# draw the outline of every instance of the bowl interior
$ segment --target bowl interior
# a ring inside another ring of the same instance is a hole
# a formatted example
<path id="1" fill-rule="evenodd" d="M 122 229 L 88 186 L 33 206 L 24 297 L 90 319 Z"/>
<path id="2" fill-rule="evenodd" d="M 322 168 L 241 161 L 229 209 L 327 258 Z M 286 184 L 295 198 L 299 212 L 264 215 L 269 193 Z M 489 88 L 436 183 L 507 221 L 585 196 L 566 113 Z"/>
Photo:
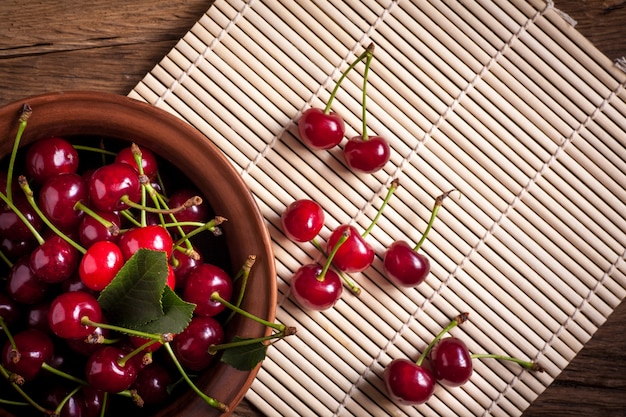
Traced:
<path id="1" fill-rule="evenodd" d="M 0 159 L 11 153 L 17 128 L 17 118 L 22 105 L 26 103 L 33 109 L 21 142 L 21 147 L 50 135 L 121 139 L 149 148 L 183 173 L 200 191 L 216 214 L 228 219 L 222 226 L 232 271 L 237 271 L 249 255 L 256 255 L 256 260 L 250 275 L 242 307 L 253 314 L 271 321 L 275 319 L 276 297 L 276 276 L 271 240 L 263 218 L 253 197 L 242 179 L 219 149 L 202 134 L 182 120 L 153 106 L 122 96 L 102 93 L 82 92 L 65 92 L 32 97 L 8 105 L 0 109 Z M 242 398 L 256 376 L 259 367 L 249 372 L 239 371 L 216 360 L 209 371 L 200 377 L 198 384 L 207 394 L 228 404 L 231 411 Z M 212 416 L 221 414 L 207 405 L 194 393 L 189 392 L 173 403 L 164 407 L 156 415 Z M 269 334 L 269 329 L 249 319 L 238 316 L 227 327 L 227 336 L 256 337 Z"/>

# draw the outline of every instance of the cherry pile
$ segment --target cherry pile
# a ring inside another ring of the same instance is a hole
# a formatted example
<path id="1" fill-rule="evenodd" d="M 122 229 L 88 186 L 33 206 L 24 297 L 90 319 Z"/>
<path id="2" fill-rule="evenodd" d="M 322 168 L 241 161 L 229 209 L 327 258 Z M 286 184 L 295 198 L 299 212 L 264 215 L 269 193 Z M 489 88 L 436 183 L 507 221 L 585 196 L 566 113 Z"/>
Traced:
<path id="1" fill-rule="evenodd" d="M 345 162 L 348 167 L 355 171 L 365 173 L 373 173 L 383 168 L 389 160 L 391 155 L 390 147 L 386 139 L 380 136 L 369 136 L 367 130 L 367 124 L 366 120 L 367 112 L 366 100 L 367 96 L 367 79 L 374 52 L 374 44 L 370 44 L 362 54 L 345 70 L 337 81 L 324 109 L 312 107 L 304 111 L 298 120 L 298 129 L 300 140 L 310 148 L 316 150 L 329 150 L 341 144 L 345 134 L 345 123 L 342 117 L 330 109 L 341 84 L 348 74 L 360 62 L 365 61 L 365 67 L 363 76 L 362 97 L 361 107 L 362 111 L 362 135 L 350 138 L 342 149 Z"/>
<path id="2" fill-rule="evenodd" d="M 471 354 L 463 340 L 457 337 L 443 337 L 450 330 L 468 319 L 469 313 L 462 313 L 452 320 L 432 341 L 420 355 L 416 362 L 403 358 L 394 359 L 385 367 L 383 378 L 388 395 L 399 404 L 408 405 L 417 405 L 425 403 L 431 398 L 435 391 L 437 383 L 450 387 L 458 387 L 468 382 L 473 372 L 472 360 L 491 358 L 504 361 L 511 361 L 531 371 L 544 372 L 543 368 L 535 362 L 522 360 L 505 355 L 493 354 Z"/>
<path id="3" fill-rule="evenodd" d="M 227 405 L 201 392 L 192 380 L 211 366 L 220 351 L 226 359 L 227 348 L 240 348 L 230 364 L 240 369 L 252 369 L 263 357 L 258 355 L 268 339 L 295 333 L 293 329 L 267 322 L 242 310 L 239 306 L 254 255 L 237 271 L 231 271 L 220 224 L 228 219 L 216 215 L 191 182 L 175 168 L 148 149 L 117 140 L 103 138 L 99 149 L 87 146 L 94 138 L 45 137 L 22 149 L 18 145 L 32 109 L 24 105 L 13 151 L 0 170 L 0 253 L 5 274 L 0 286 L 0 403 L 18 415 L 104 416 L 105 410 L 125 409 L 134 403 L 146 415 L 173 398 L 187 385 L 211 406 L 227 412 Z M 242 313 L 275 329 L 276 333 L 262 339 L 238 339 L 227 344 L 224 331 L 234 313 Z M 241 349 L 257 350 L 252 360 Z"/>

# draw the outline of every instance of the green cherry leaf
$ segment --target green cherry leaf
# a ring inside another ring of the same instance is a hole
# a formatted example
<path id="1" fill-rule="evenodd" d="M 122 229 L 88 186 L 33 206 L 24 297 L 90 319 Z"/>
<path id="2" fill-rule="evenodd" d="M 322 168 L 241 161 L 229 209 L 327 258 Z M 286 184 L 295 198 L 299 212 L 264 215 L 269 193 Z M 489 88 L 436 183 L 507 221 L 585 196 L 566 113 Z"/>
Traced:
<path id="1" fill-rule="evenodd" d="M 224 350 L 221 357 L 221 361 L 241 371 L 248 371 L 254 369 L 256 365 L 265 359 L 268 345 L 258 340 L 257 342 L 229 348 Z M 243 341 L 248 339 L 238 337 L 234 337 L 234 341 Z"/>
<path id="2" fill-rule="evenodd" d="M 192 318 L 195 304 L 190 303 L 183 300 L 173 291 L 165 285 L 162 300 L 163 312 L 163 316 L 157 318 L 143 325 L 138 326 L 134 329 L 148 333 L 156 333 L 160 334 L 167 333 L 181 333 L 187 326 Z"/>
<path id="3" fill-rule="evenodd" d="M 110 324 L 133 329 L 164 316 L 163 306 L 161 302 L 167 279 L 168 269 L 166 256 L 165 252 L 145 249 L 139 249 L 123 266 L 109 285 L 101 291 L 98 300 Z"/>

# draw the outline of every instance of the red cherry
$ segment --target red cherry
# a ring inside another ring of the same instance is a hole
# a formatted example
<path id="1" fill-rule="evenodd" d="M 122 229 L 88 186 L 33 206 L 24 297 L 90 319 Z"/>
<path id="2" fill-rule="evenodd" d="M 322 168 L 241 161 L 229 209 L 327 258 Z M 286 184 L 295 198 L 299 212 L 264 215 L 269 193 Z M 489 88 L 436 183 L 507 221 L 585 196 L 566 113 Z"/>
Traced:
<path id="1" fill-rule="evenodd" d="M 316 108 L 308 108 L 302 115 L 299 120 L 298 125 L 299 134 L 300 138 L 308 147 L 319 150 L 326 150 L 338 145 L 344 137 L 345 128 L 345 124 L 342 118 L 334 112 L 326 113 L 320 109 Z"/>
<path id="2" fill-rule="evenodd" d="M 172 266 L 175 277 L 175 286 L 178 290 L 184 288 L 188 274 L 197 266 L 204 263 L 203 257 L 201 253 L 197 251 L 197 257 L 192 257 L 179 250 L 174 250 L 170 259 L 170 265 Z"/>
<path id="3" fill-rule="evenodd" d="M 385 252 L 383 265 L 387 277 L 398 286 L 407 287 L 413 287 L 424 281 L 430 271 L 430 260 L 424 255 L 415 251 L 406 241 L 396 241 L 389 246 Z"/>
<path id="4" fill-rule="evenodd" d="M 115 212 L 97 210 L 93 210 L 97 215 L 110 222 L 115 226 L 112 228 L 108 228 L 92 215 L 84 215 L 78 227 L 78 237 L 83 247 L 87 248 L 96 242 L 105 240 L 116 242 L 120 234 L 114 233 L 116 228 L 118 232 L 121 225 L 120 215 Z"/>
<path id="5" fill-rule="evenodd" d="M 317 279 L 322 272 L 322 266 L 315 264 L 309 264 L 301 267 L 297 270 L 291 282 L 291 291 L 296 301 L 303 307 L 307 309 L 320 311 L 325 310 L 334 306 L 341 296 L 343 290 L 341 278 L 335 272 L 330 269 L 326 271 L 322 280 Z"/>
<path id="6" fill-rule="evenodd" d="M 94 322 L 102 322 L 102 312 L 99 304 L 97 300 L 92 294 L 81 291 L 73 291 L 59 294 L 51 303 L 48 315 L 50 328 L 57 336 L 67 339 L 75 339 L 84 338 L 95 332 L 96 328 L 91 326 L 84 325 L 80 322 L 83 317 L 87 317 Z"/>
<path id="7" fill-rule="evenodd" d="M 390 159 L 390 149 L 386 140 L 379 136 L 372 136 L 365 140 L 359 135 L 350 139 L 346 144 L 343 151 L 346 163 L 351 169 L 366 173 L 373 173 L 383 168 Z"/>
<path id="8" fill-rule="evenodd" d="M 140 201 L 141 195 L 141 186 L 137 172 L 133 167 L 125 163 L 114 163 L 99 167 L 91 174 L 88 181 L 90 203 L 97 209 L 105 211 L 117 211 L 126 209 L 128 206 L 121 198 L 126 197 L 131 201 L 136 202 Z"/>
<path id="9" fill-rule="evenodd" d="M 30 267 L 34 274 L 41 280 L 47 283 L 59 283 L 71 277 L 75 272 L 78 266 L 79 260 L 79 251 L 58 235 L 53 235 L 32 251 L 30 258 Z"/>
<path id="10" fill-rule="evenodd" d="M 217 266 L 207 263 L 198 266 L 191 271 L 187 277 L 187 281 L 183 290 L 183 300 L 196 304 L 194 313 L 200 316 L 210 317 L 216 315 L 225 309 L 225 306 L 221 303 L 210 299 L 213 292 L 218 292 L 223 299 L 228 301 L 232 295 L 233 287 L 231 278 L 224 270 Z"/>
<path id="11" fill-rule="evenodd" d="M 193 205 L 175 213 L 175 217 L 178 222 L 195 222 L 206 223 L 209 219 L 209 208 L 206 202 L 203 201 L 200 205 Z M 181 189 L 172 193 L 168 201 L 168 205 L 170 209 L 182 206 L 188 199 L 199 195 L 198 191 L 190 189 Z M 193 226 L 181 226 L 181 227 L 185 233 L 189 233 L 197 227 Z"/>
<path id="12" fill-rule="evenodd" d="M 9 206 L 5 204 L 0 204 L 0 235 L 4 237 L 9 238 L 14 241 L 20 241 L 33 240 L 33 233 Z M 43 227 L 43 221 L 28 201 L 20 189 L 20 194 L 14 194 L 13 203 L 17 209 L 28 221 L 37 232 L 41 231 Z"/>
<path id="13" fill-rule="evenodd" d="M 309 199 L 300 199 L 289 204 L 281 216 L 281 223 L 283 231 L 288 238 L 297 242 L 307 242 L 312 240 L 317 236 L 324 224 L 324 212 L 319 204 Z"/>
<path id="14" fill-rule="evenodd" d="M 339 247 L 333 259 L 333 264 L 340 270 L 347 273 L 352 273 L 361 272 L 368 268 L 372 263 L 375 255 L 374 251 L 371 247 L 359 233 L 354 226 L 348 225 L 341 225 L 334 230 L 328 239 L 326 247 L 328 254 L 333 249 L 347 228 L 350 230 L 350 234 L 346 241 Z"/>
<path id="15" fill-rule="evenodd" d="M 26 153 L 25 162 L 27 173 L 32 180 L 38 183 L 42 183 L 48 178 L 54 175 L 62 173 L 76 173 L 78 166 L 79 158 L 76 150 L 68 141 L 63 138 L 57 137 L 49 137 L 35 142 L 29 147 Z"/>
<path id="16" fill-rule="evenodd" d="M 95 389 L 111 393 L 116 393 L 127 389 L 134 383 L 137 376 L 137 369 L 133 360 L 128 360 L 122 363 L 122 359 L 127 355 L 125 351 L 112 345 L 108 345 L 100 348 L 89 357 L 86 364 L 85 371 L 87 382 Z"/>
<path id="17" fill-rule="evenodd" d="M 408 405 L 417 405 L 425 403 L 432 396 L 434 392 L 436 380 L 432 372 L 426 368 L 415 363 L 407 359 L 402 358 L 393 360 L 385 368 L 383 376 L 387 392 L 391 399 L 401 404 Z"/>
<path id="18" fill-rule="evenodd" d="M 48 178 L 43 184 L 39 192 L 38 204 L 42 212 L 55 226 L 64 231 L 70 230 L 79 224 L 84 214 L 81 210 L 77 210 L 74 208 L 77 202 L 85 202 L 88 197 L 88 192 L 86 183 L 80 175 L 73 173 L 68 173 L 64 174 L 59 174 Z"/>
<path id="19" fill-rule="evenodd" d="M 140 150 L 141 152 L 142 164 L 143 172 L 151 181 L 155 179 L 158 171 L 158 164 L 156 156 L 151 150 L 142 147 Z M 139 173 L 139 170 L 133 153 L 132 146 L 128 146 L 128 147 L 121 149 L 115 157 L 115 162 L 124 163 L 129 165 Z"/>
<path id="20" fill-rule="evenodd" d="M 124 264 L 124 257 L 121 250 L 115 243 L 108 241 L 98 241 L 88 248 L 81 259 L 78 271 L 81 280 L 87 288 L 96 291 L 101 291 L 112 281 Z"/>
<path id="21" fill-rule="evenodd" d="M 49 292 L 51 285 L 37 278 L 30 267 L 30 256 L 24 256 L 16 261 L 10 270 L 7 279 L 6 291 L 9 296 L 16 301 L 23 304 L 37 304 L 45 299 Z"/>
<path id="22" fill-rule="evenodd" d="M 181 365 L 186 368 L 195 371 L 200 371 L 207 368 L 213 362 L 214 356 L 208 352 L 210 346 L 222 343 L 224 338 L 224 332 L 222 327 L 216 319 L 211 317 L 194 316 L 188 326 L 182 332 L 177 335 L 172 343 L 172 347 Z"/>
<path id="23" fill-rule="evenodd" d="M 170 395 L 170 390 L 171 386 L 175 381 L 173 376 L 167 368 L 159 363 L 153 362 L 139 371 L 136 379 L 130 389 L 136 389 L 137 393 L 144 403 L 146 405 L 154 406 L 162 403 L 168 399 Z"/>
<path id="24" fill-rule="evenodd" d="M 469 351 L 466 345 L 462 340 L 455 337 L 448 337 L 439 340 L 431 350 L 430 354 L 431 366 L 435 376 L 439 382 L 447 386 L 454 387 L 460 386 L 466 383 L 471 377 L 473 370 L 472 359 Z"/>
<path id="25" fill-rule="evenodd" d="M 53 342 L 47 334 L 39 330 L 33 329 L 28 329 L 14 335 L 14 341 L 21 358 L 17 362 L 12 359 L 12 345 L 8 340 L 5 344 L 2 353 L 2 365 L 8 370 L 21 376 L 27 381 L 31 381 L 38 375 L 43 363 L 49 361 L 52 357 L 54 350 Z"/>
<path id="26" fill-rule="evenodd" d="M 170 234 L 166 229 L 159 225 L 150 225 L 143 227 L 134 227 L 121 234 L 118 241 L 118 245 L 121 250 L 125 260 L 127 260 L 140 248 L 160 251 L 164 251 L 169 259 L 173 249 L 173 240 Z"/>

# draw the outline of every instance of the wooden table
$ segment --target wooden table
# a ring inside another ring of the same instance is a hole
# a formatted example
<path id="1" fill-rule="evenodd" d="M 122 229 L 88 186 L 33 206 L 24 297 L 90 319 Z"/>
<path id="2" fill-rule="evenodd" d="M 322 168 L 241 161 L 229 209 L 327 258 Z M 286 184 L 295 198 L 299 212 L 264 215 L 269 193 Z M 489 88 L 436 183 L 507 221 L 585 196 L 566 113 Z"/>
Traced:
<path id="1" fill-rule="evenodd" d="M 23 97 L 58 90 L 91 90 L 126 95 L 178 41 L 210 6 L 212 0 L 19 0 L 3 0 L 0 4 L 0 106 Z M 620 305 L 587 345 L 546 391 L 526 411 L 525 416 L 626 416 L 626 333 L 622 324 L 626 319 L 626 301 Z M 577 21 L 577 29 L 611 59 L 626 56 L 626 2 L 622 0 L 555 0 L 555 6 Z M 260 416 L 259 412 L 245 400 L 232 414 L 239 417 Z"/>

